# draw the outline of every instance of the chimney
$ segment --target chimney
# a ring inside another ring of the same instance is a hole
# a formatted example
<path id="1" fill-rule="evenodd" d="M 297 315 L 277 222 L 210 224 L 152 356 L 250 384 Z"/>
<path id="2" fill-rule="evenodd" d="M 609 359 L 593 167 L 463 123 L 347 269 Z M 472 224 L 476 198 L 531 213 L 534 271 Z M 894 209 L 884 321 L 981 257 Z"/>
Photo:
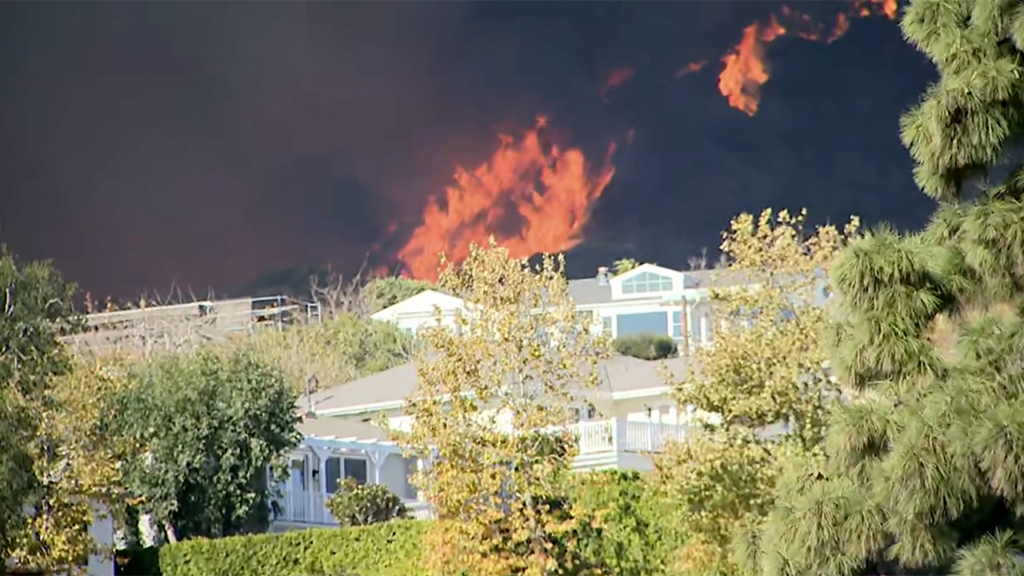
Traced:
<path id="1" fill-rule="evenodd" d="M 604 266 L 597 267 L 598 268 L 596 277 L 600 286 L 609 286 L 609 278 L 608 267 Z"/>

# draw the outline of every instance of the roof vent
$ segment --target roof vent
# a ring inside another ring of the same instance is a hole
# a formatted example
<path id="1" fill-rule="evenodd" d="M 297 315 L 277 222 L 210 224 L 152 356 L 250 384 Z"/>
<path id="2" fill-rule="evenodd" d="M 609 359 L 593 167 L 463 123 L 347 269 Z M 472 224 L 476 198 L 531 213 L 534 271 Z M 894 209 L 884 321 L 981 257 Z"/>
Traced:
<path id="1" fill-rule="evenodd" d="M 609 276 L 608 267 L 602 266 L 598 268 L 596 277 L 600 286 L 609 286 Z"/>

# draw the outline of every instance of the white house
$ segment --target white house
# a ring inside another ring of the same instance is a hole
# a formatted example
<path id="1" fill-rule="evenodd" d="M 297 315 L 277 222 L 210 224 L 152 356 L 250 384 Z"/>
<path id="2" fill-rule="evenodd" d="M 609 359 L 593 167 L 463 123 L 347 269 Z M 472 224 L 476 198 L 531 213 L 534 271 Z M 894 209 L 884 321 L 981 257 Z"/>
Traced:
<path id="1" fill-rule="evenodd" d="M 291 455 L 291 477 L 282 480 L 272 528 L 281 530 L 335 523 L 323 504 L 344 477 L 358 481 L 385 484 L 419 516 L 430 513 L 409 481 L 409 476 L 424 463 L 403 457 L 400 448 L 388 439 L 385 431 L 369 423 L 383 413 L 392 427 L 401 428 L 409 423 L 403 406 L 418 384 L 416 366 L 411 363 L 317 392 L 299 404 L 302 411 L 310 416 L 301 424 L 306 440 Z M 690 369 L 686 355 L 654 362 L 619 355 L 599 363 L 601 387 L 582 393 L 575 426 L 580 450 L 573 466 L 579 470 L 617 468 L 647 470 L 652 467 L 651 453 L 663 450 L 667 441 L 682 440 L 687 432 L 688 410 L 676 406 L 670 395 L 669 380 L 682 377 Z M 711 343 L 713 334 L 708 297 L 712 285 L 745 284 L 737 277 L 725 278 L 716 271 L 683 272 L 646 263 L 626 273 L 612 278 L 603 267 L 596 277 L 569 281 L 569 291 L 580 313 L 591 315 L 614 337 L 645 333 L 668 335 L 678 341 L 681 349 Z M 426 291 L 374 314 L 373 319 L 391 322 L 410 332 L 436 321 L 438 308 L 442 319 L 451 319 L 468 304 L 459 299 L 436 291 Z"/>
<path id="2" fill-rule="evenodd" d="M 651 264 L 643 264 L 619 276 L 611 276 L 606 268 L 600 268 L 595 277 L 569 280 L 569 292 L 581 314 L 592 315 L 612 337 L 645 333 L 671 336 L 681 345 L 686 344 L 691 347 L 712 342 L 713 335 L 708 298 L 711 287 L 748 283 L 733 272 L 708 270 L 680 271 Z M 427 291 L 378 312 L 371 317 L 376 320 L 393 322 L 404 329 L 412 332 L 435 319 L 435 306 L 439 307 L 443 318 L 449 318 L 466 305 L 460 299 L 434 291 Z"/>
<path id="3" fill-rule="evenodd" d="M 387 416 L 391 427 L 402 428 L 409 423 L 404 410 L 405 399 L 413 393 L 417 385 L 416 365 L 410 363 L 351 382 L 317 392 L 298 407 L 308 415 L 300 427 L 306 438 L 291 455 L 290 476 L 279 483 L 280 499 L 275 503 L 272 530 L 283 530 L 335 523 L 324 503 L 344 478 L 352 478 L 359 482 L 383 484 L 404 500 L 415 516 L 425 516 L 429 511 L 408 479 L 423 462 L 403 456 L 400 447 L 387 438 L 387 432 L 369 423 L 381 415 Z M 599 363 L 600 387 L 580 394 L 577 423 L 573 426 L 579 438 L 579 454 L 573 464 L 577 470 L 618 468 L 648 470 L 653 466 L 649 453 L 663 450 L 667 441 L 684 439 L 687 431 L 685 410 L 681 413 L 669 396 L 670 386 L 665 377 L 682 377 L 687 367 L 685 358 L 673 358 L 660 362 L 617 356 Z"/>

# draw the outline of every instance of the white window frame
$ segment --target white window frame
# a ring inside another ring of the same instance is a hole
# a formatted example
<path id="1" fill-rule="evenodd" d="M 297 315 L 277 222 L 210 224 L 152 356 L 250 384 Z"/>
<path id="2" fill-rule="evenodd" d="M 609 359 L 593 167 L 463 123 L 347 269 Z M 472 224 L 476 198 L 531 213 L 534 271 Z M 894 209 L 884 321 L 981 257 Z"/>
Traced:
<path id="1" fill-rule="evenodd" d="M 333 454 L 326 457 L 319 473 L 324 474 L 325 490 L 328 495 L 336 493 L 336 485 L 332 491 L 332 487 L 327 483 L 326 473 L 327 475 L 327 462 L 332 459 L 339 459 L 339 469 L 338 486 L 348 479 L 346 461 L 349 460 L 358 460 L 364 462 L 366 466 L 366 480 L 365 484 L 372 484 L 371 468 L 371 464 L 367 456 L 359 454 Z"/>

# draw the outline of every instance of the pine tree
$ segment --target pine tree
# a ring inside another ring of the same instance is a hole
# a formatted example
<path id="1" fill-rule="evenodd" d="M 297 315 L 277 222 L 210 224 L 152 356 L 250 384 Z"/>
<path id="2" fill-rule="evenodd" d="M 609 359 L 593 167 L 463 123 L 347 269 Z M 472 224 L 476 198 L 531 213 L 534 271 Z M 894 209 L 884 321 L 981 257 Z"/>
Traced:
<path id="1" fill-rule="evenodd" d="M 925 231 L 908 235 L 882 228 L 853 243 L 838 259 L 830 277 L 836 294 L 830 338 L 831 359 L 846 400 L 834 410 L 826 435 L 826 461 L 821 467 L 794 459 L 784 470 L 776 506 L 763 527 L 758 554 L 747 555 L 748 572 L 768 575 L 941 574 L 968 576 L 1024 574 L 1024 241 L 1024 170 L 1016 168 L 1002 181 L 996 181 L 1021 136 L 1024 105 L 1024 2 L 1017 0 L 914 0 L 901 23 L 907 39 L 935 62 L 941 78 L 902 120 L 903 139 L 917 163 L 915 178 L 924 192 L 941 203 Z"/>

